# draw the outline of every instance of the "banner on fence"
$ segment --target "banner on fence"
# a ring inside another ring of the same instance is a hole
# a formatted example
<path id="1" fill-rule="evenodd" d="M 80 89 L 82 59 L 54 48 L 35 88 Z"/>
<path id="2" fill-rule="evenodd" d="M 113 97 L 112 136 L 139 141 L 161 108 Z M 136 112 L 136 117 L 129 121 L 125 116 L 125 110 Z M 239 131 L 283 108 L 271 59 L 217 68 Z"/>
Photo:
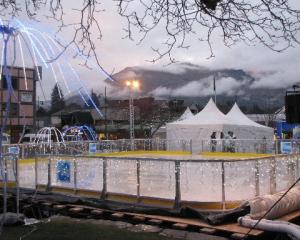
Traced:
<path id="1" fill-rule="evenodd" d="M 290 142 L 281 142 L 280 147 L 281 145 L 281 153 L 285 154 L 289 154 L 292 153 L 292 143 Z"/>
<path id="2" fill-rule="evenodd" d="M 70 182 L 70 162 L 68 161 L 62 160 L 57 163 L 57 180 L 61 182 Z"/>
<path id="3" fill-rule="evenodd" d="M 8 153 L 13 154 L 19 154 L 20 150 L 18 146 L 12 146 L 14 147 L 9 147 L 8 149 Z"/>
<path id="4" fill-rule="evenodd" d="M 96 143 L 89 143 L 89 153 L 92 154 L 96 153 L 96 148 L 97 150 L 96 146 Z"/>

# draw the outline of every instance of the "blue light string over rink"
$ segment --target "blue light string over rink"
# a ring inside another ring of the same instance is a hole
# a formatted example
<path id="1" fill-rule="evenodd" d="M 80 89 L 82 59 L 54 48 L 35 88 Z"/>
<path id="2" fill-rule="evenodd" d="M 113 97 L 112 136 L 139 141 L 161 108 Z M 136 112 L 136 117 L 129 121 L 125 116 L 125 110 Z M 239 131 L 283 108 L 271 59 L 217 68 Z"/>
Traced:
<path id="1" fill-rule="evenodd" d="M 79 90 L 77 90 L 80 96 L 86 105 L 86 106 L 90 107 L 90 106 L 82 94 L 81 90 L 82 88 L 90 102 L 101 117 L 103 116 L 103 115 L 99 108 L 98 108 L 93 100 L 87 91 L 82 81 L 72 66 L 68 63 L 67 62 L 67 67 L 68 65 L 75 76 L 76 80 L 78 81 L 81 86 Z M 32 35 L 32 34 L 33 33 L 29 33 L 29 30 L 37 32 L 41 36 L 44 34 L 52 41 L 54 47 L 55 46 L 58 50 L 63 51 L 61 50 L 60 50 L 58 44 L 50 37 L 48 33 L 44 33 L 36 29 L 26 27 L 26 33 L 27 31 L 28 35 L 31 35 L 36 39 L 36 36 Z M 101 68 L 102 73 L 103 73 L 112 80 L 112 78 Z M 51 51 L 54 56 L 54 52 L 52 47 L 51 46 Z M 48 43 L 46 44 L 50 45 L 48 41 L 47 42 L 44 36 L 43 39 Z M 66 87 L 67 85 L 67 90 L 70 91 L 66 82 L 65 83 Z M 40 40 L 39 43 L 41 46 Z M 60 70 L 62 73 L 61 67 Z M 48 54 L 47 57 L 49 57 Z M 64 80 L 64 75 L 63 78 Z"/>
<path id="2" fill-rule="evenodd" d="M 59 46 L 57 42 L 53 38 L 49 37 L 49 34 L 45 32 L 41 32 L 36 29 L 26 26 L 21 22 L 14 17 L 13 22 L 17 26 L 19 35 L 18 38 L 20 44 L 20 37 L 26 45 L 28 50 L 30 54 L 33 59 L 34 65 L 37 67 L 37 58 L 41 60 L 43 65 L 47 68 L 49 68 L 46 58 L 50 58 L 42 42 L 37 38 L 37 34 L 33 35 L 33 31 L 40 32 L 39 35 L 44 34 L 53 42 L 52 46 L 57 48 L 59 51 Z M 68 61 L 66 66 L 70 68 L 72 74 L 74 74 L 76 80 L 79 82 L 80 87 L 81 88 L 74 90 L 78 92 L 83 101 L 88 107 L 93 106 L 99 115 L 102 117 L 103 115 L 99 108 L 98 108 L 90 95 L 87 90 L 87 89 L 82 80 L 75 71 Z M 97 65 L 95 69 L 100 69 L 102 74 L 104 74 L 108 78 L 113 81 L 110 75 L 101 67 Z M 12 29 L 8 29 L 4 26 L 1 26 L 1 30 L 5 32 L 13 32 Z M 78 52 L 77 48 L 77 55 L 83 58 L 84 56 Z M 41 79 L 38 69 L 37 69 L 37 73 L 40 81 Z M 56 83 L 59 82 L 55 73 L 54 73 L 52 74 L 55 75 Z M 41 85 L 42 92 L 45 98 L 44 91 Z M 50 49 L 52 53 L 51 55 L 54 55 L 53 49 Z M 54 71 L 52 65 L 50 65 L 52 72 Z M 71 49 L 76 50 L 73 45 Z M 47 44 L 50 45 L 49 41 L 47 41 Z M 62 73 L 61 67 L 59 72 Z M 69 85 L 66 83 L 65 81 L 65 85 Z M 38 82 L 41 84 L 41 81 Z M 40 52 L 40 48 L 42 48 Z M 23 54 L 24 52 L 22 48 Z M 42 38 L 45 39 L 45 37 Z"/>

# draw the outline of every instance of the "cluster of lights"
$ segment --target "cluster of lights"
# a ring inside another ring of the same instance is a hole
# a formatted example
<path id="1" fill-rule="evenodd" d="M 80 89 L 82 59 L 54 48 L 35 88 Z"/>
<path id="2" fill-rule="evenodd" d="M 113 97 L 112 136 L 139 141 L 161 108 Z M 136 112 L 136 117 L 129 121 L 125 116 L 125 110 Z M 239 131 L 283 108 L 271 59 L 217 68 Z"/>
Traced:
<path id="1" fill-rule="evenodd" d="M 133 89 L 139 89 L 140 84 L 139 81 L 135 80 L 129 81 L 130 80 L 126 81 L 126 85 L 127 87 L 131 87 Z"/>

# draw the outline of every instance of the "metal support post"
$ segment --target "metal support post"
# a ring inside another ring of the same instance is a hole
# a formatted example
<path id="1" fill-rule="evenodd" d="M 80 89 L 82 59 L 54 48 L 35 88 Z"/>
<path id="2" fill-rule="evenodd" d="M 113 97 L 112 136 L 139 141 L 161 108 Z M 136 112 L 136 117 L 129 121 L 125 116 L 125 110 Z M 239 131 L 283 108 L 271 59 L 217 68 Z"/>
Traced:
<path id="1" fill-rule="evenodd" d="M 8 179 L 7 172 L 7 161 L 6 157 L 2 157 L 2 161 L 4 161 L 3 168 L 2 170 L 4 171 L 3 188 L 3 215 L 2 220 L 4 223 L 6 219 L 7 207 L 7 183 Z"/>
<path id="2" fill-rule="evenodd" d="M 270 194 L 274 194 L 276 191 L 276 157 L 272 157 L 274 158 L 271 158 L 270 167 Z"/>
<path id="3" fill-rule="evenodd" d="M 287 165 L 288 170 L 289 182 L 289 186 L 293 184 L 296 180 L 296 173 L 295 169 L 296 165 L 292 157 L 289 157 L 292 159 L 289 159 L 288 166 Z"/>
<path id="4" fill-rule="evenodd" d="M 51 158 L 49 155 L 48 162 L 48 180 L 47 184 L 46 191 L 50 191 L 51 189 Z"/>
<path id="5" fill-rule="evenodd" d="M 296 178 L 298 179 L 300 175 L 299 174 L 299 157 L 295 156 L 296 166 Z"/>
<path id="6" fill-rule="evenodd" d="M 15 167 L 16 171 L 16 189 L 17 187 L 16 192 L 16 206 L 17 218 L 19 215 L 19 197 L 20 193 L 19 182 L 19 157 L 17 156 L 15 160 L 16 168 Z"/>
<path id="7" fill-rule="evenodd" d="M 141 166 L 140 160 L 137 160 L 136 163 L 136 167 L 137 173 L 136 171 L 137 175 L 137 202 L 139 203 L 141 199 L 140 198 L 140 164 Z"/>
<path id="8" fill-rule="evenodd" d="M 101 195 L 101 199 L 104 200 L 106 199 L 107 191 L 107 159 L 105 158 L 103 158 L 103 183 Z"/>
<path id="9" fill-rule="evenodd" d="M 24 159 L 25 157 L 25 148 L 24 150 L 25 146 L 23 143 L 21 146 L 21 158 Z"/>
<path id="10" fill-rule="evenodd" d="M 181 204 L 181 197 L 180 180 L 180 161 L 176 160 L 178 161 L 175 161 L 175 199 L 174 208 L 179 208 Z"/>
<path id="11" fill-rule="evenodd" d="M 225 169 L 224 162 L 221 162 L 221 169 L 222 185 L 222 209 L 224 210 L 226 209 L 226 205 L 225 190 Z"/>
<path id="12" fill-rule="evenodd" d="M 279 141 L 277 139 L 274 141 L 275 145 L 275 154 L 279 154 Z"/>
<path id="13" fill-rule="evenodd" d="M 74 193 L 77 194 L 77 188 L 78 190 L 77 183 L 77 162 L 75 157 L 74 159 L 74 163 L 73 161 L 74 167 Z"/>
<path id="14" fill-rule="evenodd" d="M 34 164 L 35 170 L 35 188 L 37 191 L 38 185 L 38 163 L 37 156 L 35 156 L 35 166 Z"/>
<path id="15" fill-rule="evenodd" d="M 255 196 L 259 196 L 260 194 L 260 190 L 259 177 L 260 173 L 259 172 L 259 165 L 260 165 L 258 160 L 256 160 L 255 163 Z"/>

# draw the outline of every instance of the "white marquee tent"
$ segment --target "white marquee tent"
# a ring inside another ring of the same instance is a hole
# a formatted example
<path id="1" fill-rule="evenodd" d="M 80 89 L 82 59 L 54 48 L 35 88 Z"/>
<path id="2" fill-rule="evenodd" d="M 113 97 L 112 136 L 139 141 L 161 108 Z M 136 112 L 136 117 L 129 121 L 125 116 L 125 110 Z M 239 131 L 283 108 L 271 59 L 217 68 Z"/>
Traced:
<path id="1" fill-rule="evenodd" d="M 263 139 L 272 140 L 274 135 L 274 129 L 257 123 L 250 119 L 243 113 L 242 112 L 236 103 L 235 103 L 230 111 L 226 115 L 228 119 L 238 125 L 246 126 L 247 127 L 243 127 L 243 131 L 241 131 L 239 138 L 248 139 Z"/>
<path id="2" fill-rule="evenodd" d="M 192 149 L 193 153 L 196 153 L 209 150 L 210 146 L 212 132 L 216 132 L 216 138 L 219 139 L 223 132 L 223 135 L 227 135 L 230 131 L 234 133 L 235 137 L 239 139 L 239 143 L 244 142 L 241 147 L 245 146 L 250 147 L 249 142 L 256 143 L 258 142 L 253 139 L 265 140 L 265 141 L 273 138 L 273 129 L 257 124 L 246 117 L 240 110 L 236 104 L 233 107 L 229 113 L 225 115 L 218 109 L 212 99 L 210 100 L 201 112 L 184 120 L 167 124 L 167 139 L 169 143 L 169 150 L 177 150 L 181 148 L 179 140 L 192 141 Z M 241 149 L 238 151 L 249 151 L 249 149 Z M 219 141 L 221 146 L 223 141 Z"/>
<path id="3" fill-rule="evenodd" d="M 194 115 L 191 111 L 189 107 L 187 107 L 185 111 L 175 122 L 182 121 L 189 118 L 193 117 Z"/>
<path id="4" fill-rule="evenodd" d="M 165 139 L 166 137 L 166 125 L 161 126 L 158 130 L 157 130 L 153 136 L 153 138 L 161 138 Z M 183 114 L 175 121 L 173 122 L 176 122 L 181 121 L 194 116 L 194 115 L 191 111 L 189 107 L 187 107 Z"/>

